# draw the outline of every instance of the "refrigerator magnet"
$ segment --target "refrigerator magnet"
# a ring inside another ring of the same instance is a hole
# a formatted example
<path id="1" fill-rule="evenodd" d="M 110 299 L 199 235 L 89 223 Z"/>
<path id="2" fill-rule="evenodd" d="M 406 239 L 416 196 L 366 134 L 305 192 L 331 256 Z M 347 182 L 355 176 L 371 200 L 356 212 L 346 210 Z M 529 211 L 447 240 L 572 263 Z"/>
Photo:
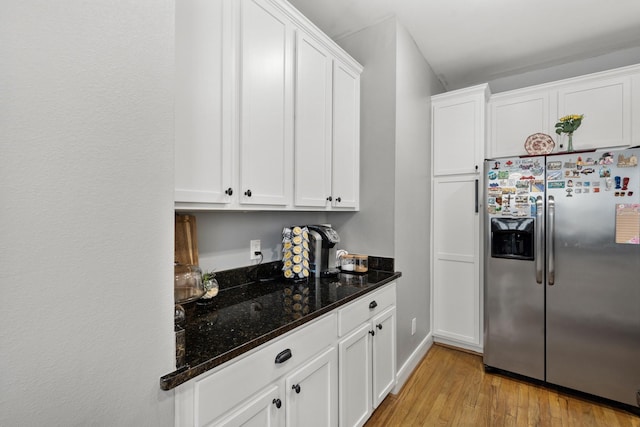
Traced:
<path id="1" fill-rule="evenodd" d="M 638 163 L 637 157 L 633 154 L 632 153 L 629 157 L 625 157 L 624 154 L 619 154 L 618 157 L 618 161 L 617 166 L 622 168 L 625 167 L 635 167 L 639 164 Z"/>
<path id="2" fill-rule="evenodd" d="M 565 188 L 565 181 L 554 181 L 552 182 L 548 182 L 547 187 L 550 189 L 561 189 Z"/>

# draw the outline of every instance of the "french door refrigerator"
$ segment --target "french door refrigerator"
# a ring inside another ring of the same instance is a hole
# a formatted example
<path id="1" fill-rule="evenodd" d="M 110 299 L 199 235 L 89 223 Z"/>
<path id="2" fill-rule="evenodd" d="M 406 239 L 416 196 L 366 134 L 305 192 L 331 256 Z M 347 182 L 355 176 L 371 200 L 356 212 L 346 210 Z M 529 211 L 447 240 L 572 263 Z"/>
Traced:
<path id="1" fill-rule="evenodd" d="M 510 372 L 615 401 L 637 408 L 640 404 L 640 166 L 640 148 L 625 150 L 566 154 L 489 160 L 485 162 L 485 187 L 484 340 L 484 363 L 486 367 Z"/>

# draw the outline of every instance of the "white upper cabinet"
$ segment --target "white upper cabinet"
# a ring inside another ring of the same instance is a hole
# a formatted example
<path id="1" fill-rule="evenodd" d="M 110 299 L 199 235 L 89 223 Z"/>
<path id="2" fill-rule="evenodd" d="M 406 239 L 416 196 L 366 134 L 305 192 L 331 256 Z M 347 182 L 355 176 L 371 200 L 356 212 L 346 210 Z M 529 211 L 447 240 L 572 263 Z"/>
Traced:
<path id="1" fill-rule="evenodd" d="M 566 151 L 567 136 L 555 134 L 555 123 L 563 116 L 573 114 L 585 114 L 580 128 L 573 134 L 573 146 L 575 150 L 584 150 L 614 147 L 625 147 L 637 144 L 640 139 L 640 126 L 637 120 L 632 120 L 632 110 L 640 108 L 640 90 L 637 82 L 640 78 L 640 66 L 631 66 L 564 80 L 523 89 L 514 90 L 493 95 L 489 103 L 487 158 L 493 158 L 528 154 L 523 146 L 528 136 L 535 133 L 545 133 L 551 136 L 556 143 L 554 152 Z"/>
<path id="2" fill-rule="evenodd" d="M 359 189 L 360 115 L 360 71 L 356 71 L 335 60 L 334 64 L 333 81 L 333 145 L 332 168 L 332 190 L 331 195 L 332 207 L 359 209 Z"/>
<path id="3" fill-rule="evenodd" d="M 240 116 L 239 151 L 240 165 L 240 203 L 245 204 L 280 205 L 285 206 L 291 202 L 293 135 L 293 86 L 292 82 L 293 28 L 287 17 L 265 0 L 243 0 L 241 4 L 240 42 L 240 83 Z"/>
<path id="4" fill-rule="evenodd" d="M 304 210 L 357 209 L 359 197 L 359 76 L 363 68 L 288 3 L 281 0 L 181 0 L 176 3 L 176 108 L 175 207 L 179 210 L 231 209 L 240 210 Z M 331 154 L 337 147 L 343 154 L 337 161 Z"/>
<path id="5" fill-rule="evenodd" d="M 303 207 L 324 207 L 330 205 L 329 198 L 331 194 L 332 94 L 332 56 L 317 42 L 310 36 L 301 31 L 297 34 L 296 57 L 295 172 L 295 205 Z"/>
<path id="6" fill-rule="evenodd" d="M 477 173 L 482 163 L 484 154 L 485 124 L 485 108 L 489 92 L 487 83 L 469 88 L 450 92 L 432 97 L 432 134 L 433 156 L 433 175 L 443 175 Z"/>
<path id="7" fill-rule="evenodd" d="M 492 96 L 489 105 L 487 158 L 511 156 L 517 156 L 527 154 L 523 146 L 528 136 L 537 133 L 544 133 L 554 136 L 555 122 L 551 123 L 551 117 L 557 115 L 556 108 L 551 108 L 551 94 L 545 90 L 539 90 L 525 93 L 517 92 L 518 93 L 499 94 Z"/>
<path id="8" fill-rule="evenodd" d="M 176 43 L 175 150 L 175 201 L 189 203 L 227 203 L 231 202 L 232 178 L 231 97 L 229 79 L 232 65 L 224 42 L 230 33 L 231 17 L 228 1 L 181 0 L 176 3 L 175 39 Z"/>
<path id="9" fill-rule="evenodd" d="M 359 175 L 360 75 L 361 69 L 332 55 L 313 37 L 300 31 L 297 38 L 296 56 L 295 175 L 295 206 L 299 208 L 336 209 L 346 208 L 353 210 L 359 208 Z"/>
<path id="10" fill-rule="evenodd" d="M 629 146 L 631 142 L 631 80 L 629 76 L 623 76 L 608 79 L 604 78 L 589 79 L 583 82 L 579 81 L 558 89 L 558 117 L 573 114 L 584 114 L 584 118 L 579 129 L 574 132 L 573 143 L 575 150 L 624 146 Z"/>

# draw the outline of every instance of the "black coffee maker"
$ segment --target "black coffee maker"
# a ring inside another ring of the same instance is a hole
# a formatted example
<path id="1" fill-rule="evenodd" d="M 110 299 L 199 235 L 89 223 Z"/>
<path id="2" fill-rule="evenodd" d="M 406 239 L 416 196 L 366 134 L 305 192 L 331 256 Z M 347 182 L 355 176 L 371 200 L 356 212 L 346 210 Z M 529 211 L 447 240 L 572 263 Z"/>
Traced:
<path id="1" fill-rule="evenodd" d="M 328 277 L 335 276 L 340 272 L 337 266 L 336 253 L 336 244 L 340 242 L 339 234 L 329 225 L 308 225 L 309 235 L 310 257 L 310 272 L 317 277 Z"/>

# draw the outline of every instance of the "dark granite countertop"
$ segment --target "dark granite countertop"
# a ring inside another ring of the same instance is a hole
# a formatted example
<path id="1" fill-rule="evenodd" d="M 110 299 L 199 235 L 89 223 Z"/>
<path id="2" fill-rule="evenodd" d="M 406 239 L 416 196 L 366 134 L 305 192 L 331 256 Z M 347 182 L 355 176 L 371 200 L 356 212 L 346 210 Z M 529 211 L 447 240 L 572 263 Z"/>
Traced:
<path id="1" fill-rule="evenodd" d="M 259 346 L 285 333 L 341 306 L 400 277 L 402 273 L 389 271 L 370 270 L 367 274 L 362 275 L 342 273 L 333 278 L 311 279 L 307 282 L 290 282 L 280 278 L 256 280 L 250 283 L 221 290 L 218 295 L 205 304 L 201 301 L 184 305 L 187 321 L 185 326 L 186 336 L 186 366 L 160 378 L 160 385 L 163 390 L 169 390 L 203 373 Z"/>

